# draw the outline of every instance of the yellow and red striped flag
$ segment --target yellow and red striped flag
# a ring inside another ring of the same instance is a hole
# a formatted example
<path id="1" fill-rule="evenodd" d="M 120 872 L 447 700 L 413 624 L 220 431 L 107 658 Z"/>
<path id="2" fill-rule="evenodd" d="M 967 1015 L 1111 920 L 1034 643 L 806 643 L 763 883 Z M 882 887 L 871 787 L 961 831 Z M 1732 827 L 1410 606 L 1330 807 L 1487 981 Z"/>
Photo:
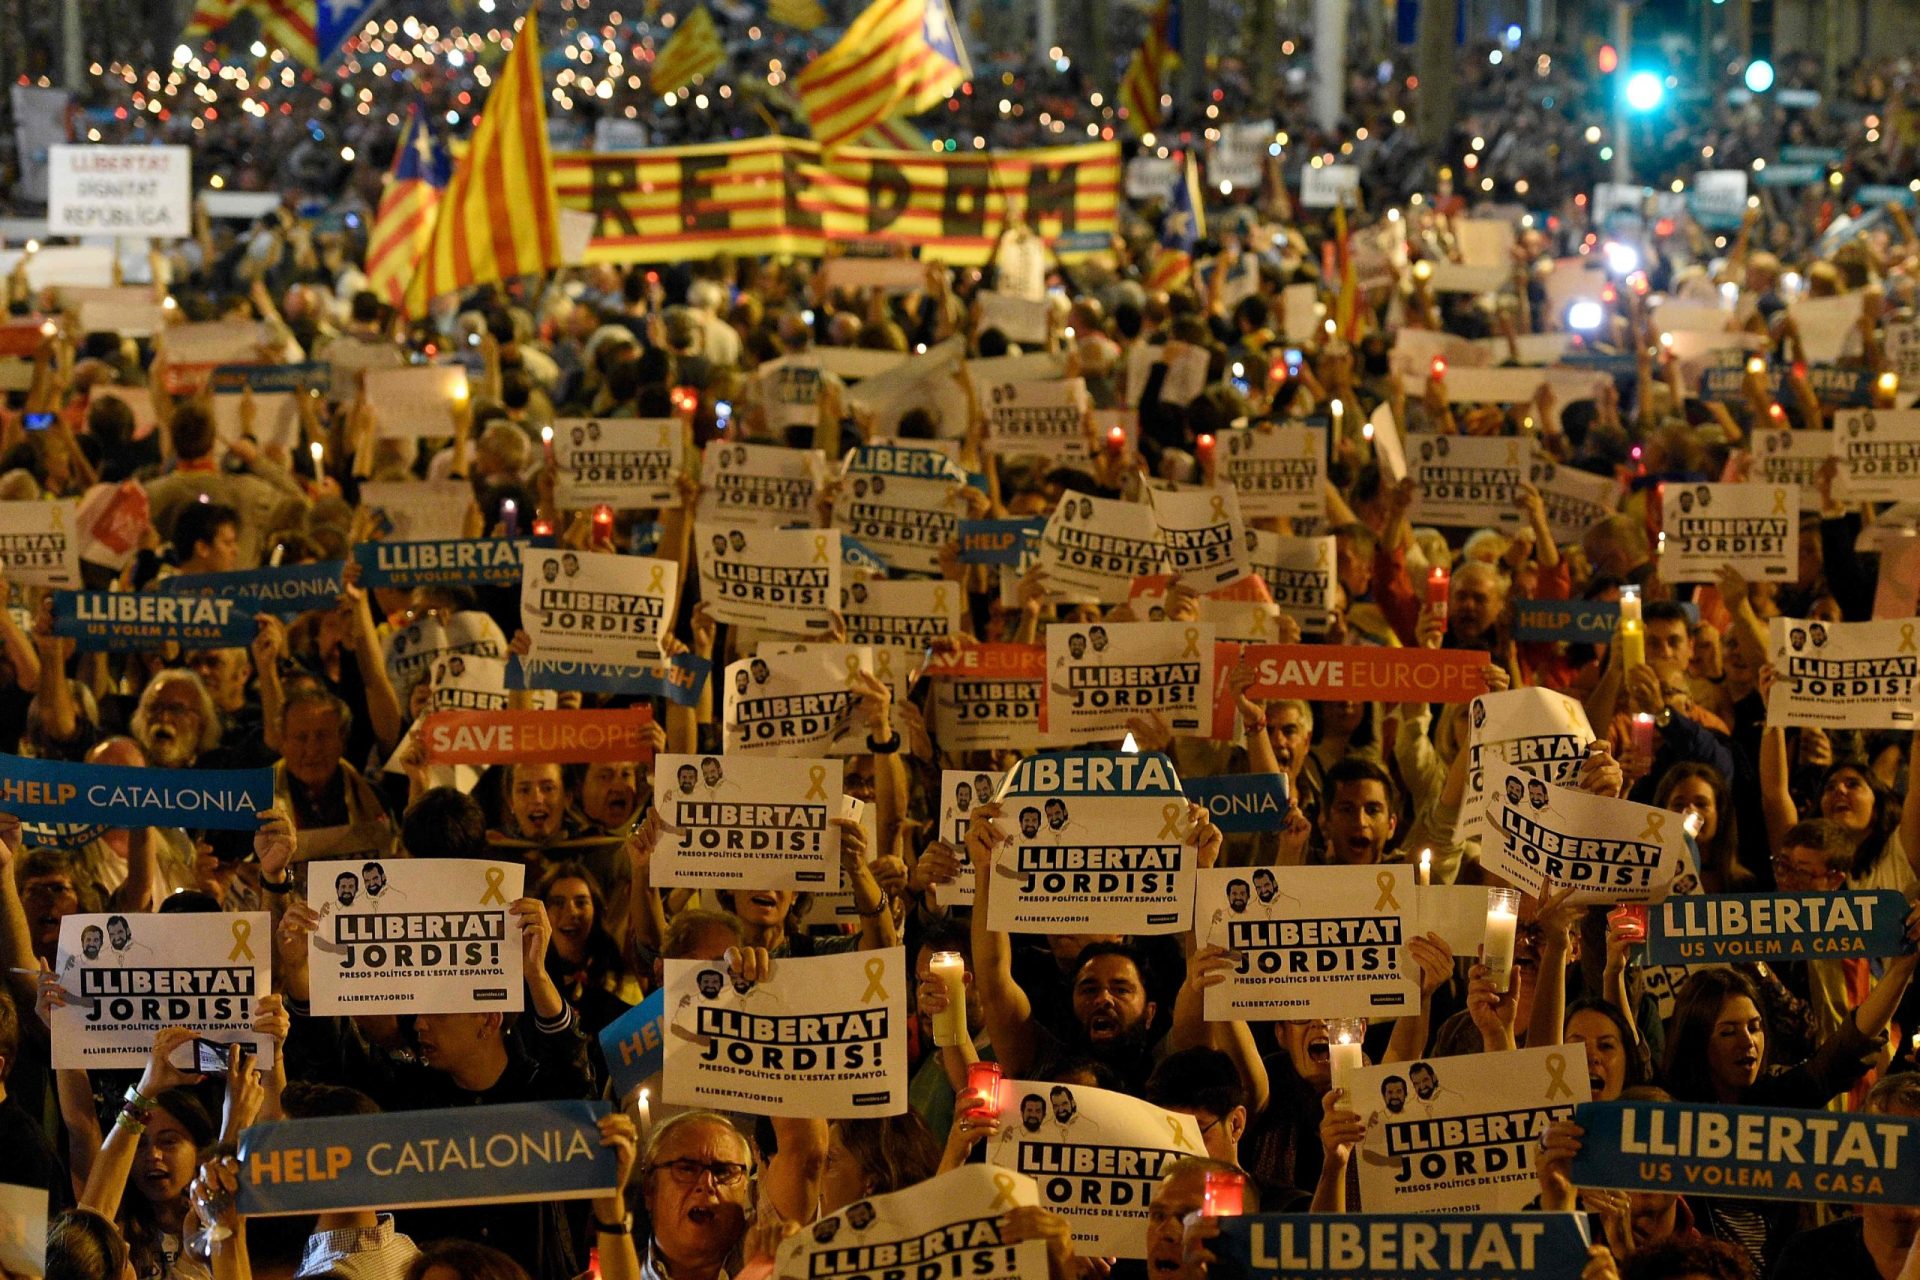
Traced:
<path id="1" fill-rule="evenodd" d="M 1137 135 L 1143 136 L 1157 128 L 1162 120 L 1161 98 L 1168 80 L 1179 64 L 1180 22 L 1179 0 L 1163 0 L 1151 22 L 1141 45 L 1133 54 L 1122 80 L 1120 95 L 1130 125 Z"/>
<path id="2" fill-rule="evenodd" d="M 811 61 L 793 80 L 816 140 L 829 149 L 849 143 L 871 128 L 892 117 L 912 115 L 941 103 L 971 76 L 971 68 L 947 0 L 875 0 L 854 21 L 838 43 Z"/>
<path id="3" fill-rule="evenodd" d="M 768 0 L 768 16 L 770 20 L 798 29 L 810 31 L 826 23 L 828 16 L 817 0 Z"/>
<path id="4" fill-rule="evenodd" d="M 541 72 L 537 8 L 530 8 L 497 78 L 464 155 L 460 156 L 442 199 L 431 242 L 407 291 L 406 306 L 410 316 L 425 316 L 432 299 L 465 288 L 524 274 L 545 272 L 563 265 Z"/>
<path id="5" fill-rule="evenodd" d="M 860 135 L 857 144 L 868 148 L 914 151 L 927 151 L 931 145 L 930 139 L 904 117 L 892 117 L 877 124 Z"/>
<path id="6" fill-rule="evenodd" d="M 365 264 L 371 290 L 396 309 L 404 305 L 407 289 L 432 238 L 442 195 L 451 178 L 452 160 L 432 128 L 423 104 L 415 103 L 398 142 L 392 166 L 370 232 Z"/>
<path id="7" fill-rule="evenodd" d="M 717 70 L 724 62 L 725 50 L 711 15 L 704 6 L 697 6 L 686 14 L 667 43 L 659 51 L 649 76 L 650 88 L 654 94 L 660 95 L 688 85 L 697 77 L 703 77 Z"/>
<path id="8" fill-rule="evenodd" d="M 241 9 L 243 0 L 197 0 L 181 36 L 182 43 L 194 44 L 204 40 L 226 26 Z"/>

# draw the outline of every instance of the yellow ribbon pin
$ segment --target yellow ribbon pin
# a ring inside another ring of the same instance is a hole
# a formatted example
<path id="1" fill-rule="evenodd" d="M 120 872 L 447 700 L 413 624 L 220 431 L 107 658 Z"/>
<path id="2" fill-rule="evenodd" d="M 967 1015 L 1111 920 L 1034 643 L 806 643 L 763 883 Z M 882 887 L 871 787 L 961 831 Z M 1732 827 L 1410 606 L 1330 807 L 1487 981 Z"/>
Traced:
<path id="1" fill-rule="evenodd" d="M 1226 521 L 1227 517 L 1223 496 L 1214 495 L 1210 499 L 1209 517 L 1210 521 L 1217 523 Z"/>
<path id="2" fill-rule="evenodd" d="M 1640 834 L 1638 838 L 1643 840 L 1648 839 L 1658 840 L 1662 839 L 1662 830 L 1666 815 L 1663 811 L 1647 814 L 1645 829 Z"/>
<path id="3" fill-rule="evenodd" d="M 992 1175 L 993 1182 L 996 1189 L 994 1198 L 990 1207 L 990 1213 L 1004 1208 L 1016 1207 L 1014 1192 L 1016 1184 L 1014 1176 L 1009 1173 L 997 1172 Z"/>
<path id="4" fill-rule="evenodd" d="M 247 960 L 253 962 L 256 958 L 250 945 L 251 921 L 243 918 L 231 921 L 231 935 L 235 944 L 229 956 L 229 961 Z"/>
<path id="5" fill-rule="evenodd" d="M 664 565 L 656 564 L 651 567 L 645 594 L 656 595 L 664 592 Z"/>
<path id="6" fill-rule="evenodd" d="M 1915 623 L 1905 623 L 1901 625 L 1898 652 L 1916 652 L 1916 646 L 1914 637 Z"/>
<path id="7" fill-rule="evenodd" d="M 826 548 L 827 538 L 823 535 L 816 535 L 813 540 L 814 548 L 813 563 L 828 564 L 829 560 Z"/>
<path id="8" fill-rule="evenodd" d="M 886 1001 L 889 997 L 883 983 L 886 967 L 885 958 L 876 956 L 868 960 L 864 966 L 868 984 L 861 1001 L 864 1004 L 877 1000 Z"/>
<path id="9" fill-rule="evenodd" d="M 1190 657 L 1199 658 L 1198 641 L 1198 629 L 1190 627 L 1185 629 L 1185 645 L 1181 656 L 1185 658 Z"/>
<path id="10" fill-rule="evenodd" d="M 505 875 L 504 869 L 497 867 L 488 867 L 485 872 L 486 887 L 479 905 L 499 904 L 505 906 L 506 902 L 502 891 Z"/>
<path id="11" fill-rule="evenodd" d="M 1377 912 L 1386 910 L 1401 911 L 1395 895 L 1397 884 L 1397 877 L 1395 872 L 1384 870 L 1377 874 L 1376 881 L 1380 894 L 1373 909 Z"/>
<path id="12" fill-rule="evenodd" d="M 1177 802 L 1172 802 L 1163 806 L 1163 825 L 1156 839 L 1180 838 L 1179 822 L 1183 806 Z"/>
<path id="13" fill-rule="evenodd" d="M 1175 1145 L 1189 1151 L 1195 1151 L 1194 1146 L 1188 1138 L 1180 1116 L 1169 1114 L 1164 1117 L 1171 1133 Z"/>
<path id="14" fill-rule="evenodd" d="M 817 799 L 824 801 L 826 798 L 823 785 L 826 774 L 826 767 L 817 765 L 809 768 L 809 787 L 804 799 L 809 801 Z"/>
<path id="15" fill-rule="evenodd" d="M 1774 488 L 1773 493 L 1773 502 L 1772 515 L 1787 515 L 1787 496 L 1784 488 Z"/>
<path id="16" fill-rule="evenodd" d="M 1563 1097 L 1569 1099 L 1574 1097 L 1573 1092 L 1564 1079 L 1568 1063 L 1564 1055 L 1556 1053 L 1546 1056 L 1545 1063 L 1550 1079 L 1546 1097 L 1547 1102 Z"/>

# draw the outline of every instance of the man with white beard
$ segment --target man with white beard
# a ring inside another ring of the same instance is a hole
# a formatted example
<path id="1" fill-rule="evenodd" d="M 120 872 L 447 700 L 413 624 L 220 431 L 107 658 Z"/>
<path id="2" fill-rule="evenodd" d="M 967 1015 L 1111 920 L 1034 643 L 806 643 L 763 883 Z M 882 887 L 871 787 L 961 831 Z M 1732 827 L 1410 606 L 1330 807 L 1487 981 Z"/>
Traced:
<path id="1" fill-rule="evenodd" d="M 220 746 L 223 731 L 220 715 L 209 692 L 197 674 L 184 668 L 162 671 L 149 682 L 132 717 L 129 728 L 146 755 L 148 766 L 159 768 L 189 768 Z"/>

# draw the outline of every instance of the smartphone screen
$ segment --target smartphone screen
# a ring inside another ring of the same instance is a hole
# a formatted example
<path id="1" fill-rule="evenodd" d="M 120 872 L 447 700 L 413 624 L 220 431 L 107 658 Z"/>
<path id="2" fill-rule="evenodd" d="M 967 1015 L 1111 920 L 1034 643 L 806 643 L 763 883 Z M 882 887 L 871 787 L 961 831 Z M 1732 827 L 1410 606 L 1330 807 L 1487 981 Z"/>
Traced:
<path id="1" fill-rule="evenodd" d="M 31 413 L 24 415 L 24 425 L 27 430 L 45 430 L 53 424 L 54 416 L 51 412 L 43 412 L 39 413 Z"/>

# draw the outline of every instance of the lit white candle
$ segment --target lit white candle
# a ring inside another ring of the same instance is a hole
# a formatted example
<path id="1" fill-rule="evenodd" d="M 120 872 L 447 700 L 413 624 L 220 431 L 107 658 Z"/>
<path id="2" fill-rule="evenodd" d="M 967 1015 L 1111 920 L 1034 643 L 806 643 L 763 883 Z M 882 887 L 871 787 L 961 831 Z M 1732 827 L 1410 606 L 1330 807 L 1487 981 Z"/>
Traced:
<path id="1" fill-rule="evenodd" d="M 1338 398 L 1330 400 L 1331 438 L 1338 440 L 1341 432 L 1344 413 L 1344 406 L 1342 400 Z"/>
<path id="2" fill-rule="evenodd" d="M 643 1087 L 639 1091 L 637 1099 L 637 1114 L 640 1139 L 644 1142 L 650 1128 L 650 1107 L 649 1090 Z"/>
<path id="3" fill-rule="evenodd" d="M 1620 588 L 1619 601 L 1619 617 L 1622 622 L 1631 621 L 1636 624 L 1643 624 L 1642 605 L 1639 588 L 1632 585 L 1625 585 Z"/>
<path id="4" fill-rule="evenodd" d="M 1329 1056 L 1332 1086 L 1339 1089 L 1352 1072 L 1365 1067 L 1363 1044 L 1367 1024 L 1365 1019 L 1327 1019 L 1326 1025 L 1329 1042 Z"/>
<path id="5" fill-rule="evenodd" d="M 1482 960 L 1489 970 L 1495 990 L 1503 993 L 1509 990 L 1517 927 L 1517 918 L 1520 895 L 1517 889 L 1490 889 Z"/>
<path id="6" fill-rule="evenodd" d="M 1417 885 L 1422 887 L 1431 885 L 1432 852 L 1431 848 L 1423 848 L 1420 852 L 1417 867 Z"/>
<path id="7" fill-rule="evenodd" d="M 943 951 L 934 953 L 930 962 L 931 974 L 942 984 L 946 997 L 946 1008 L 932 1016 L 932 1032 L 936 1047 L 952 1047 L 961 1044 L 966 1034 L 964 959 L 958 952 Z"/>
<path id="8" fill-rule="evenodd" d="M 324 479 L 324 444 L 317 440 L 310 443 L 309 449 L 314 480 L 318 483 Z"/>

